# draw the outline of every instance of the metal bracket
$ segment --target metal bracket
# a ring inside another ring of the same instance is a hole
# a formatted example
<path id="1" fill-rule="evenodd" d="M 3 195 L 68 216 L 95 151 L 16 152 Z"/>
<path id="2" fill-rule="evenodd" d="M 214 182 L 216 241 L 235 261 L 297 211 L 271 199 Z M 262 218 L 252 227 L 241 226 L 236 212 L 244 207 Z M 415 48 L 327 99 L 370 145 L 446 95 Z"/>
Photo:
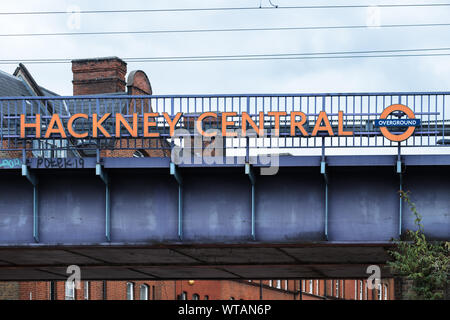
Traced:
<path id="1" fill-rule="evenodd" d="M 183 238 L 183 201 L 182 203 L 183 197 L 183 183 L 181 175 L 175 163 L 171 162 L 170 165 L 170 175 L 174 176 L 174 177 L 178 184 L 178 236 L 181 241 Z"/>
<path id="2" fill-rule="evenodd" d="M 32 185 L 33 187 L 33 237 L 36 243 L 39 243 L 39 219 L 38 186 L 38 179 L 36 175 L 30 171 L 29 167 L 25 164 L 22 164 L 22 176 L 26 177 Z"/>
<path id="3" fill-rule="evenodd" d="M 34 187 L 36 185 L 38 184 L 38 180 L 35 174 L 31 172 L 29 168 L 26 164 L 22 164 L 22 176 L 26 177 Z"/>
<path id="4" fill-rule="evenodd" d="M 104 183 L 105 185 L 105 233 L 106 239 L 109 243 L 111 240 L 111 216 L 110 195 L 110 181 L 109 176 L 102 165 L 98 162 L 96 165 L 96 175 L 99 176 Z"/>
<path id="5" fill-rule="evenodd" d="M 254 171 L 252 165 L 248 163 L 246 163 L 245 166 L 245 174 L 249 176 L 250 181 L 252 185 L 254 185 L 256 181 Z"/>
<path id="6" fill-rule="evenodd" d="M 397 160 L 396 169 L 398 174 L 402 174 L 402 169 L 403 165 L 401 160 Z"/>
<path id="7" fill-rule="evenodd" d="M 252 165 L 246 162 L 245 167 L 245 174 L 248 175 L 249 179 L 251 183 L 251 229 L 252 239 L 256 241 L 256 237 L 255 214 L 255 187 L 256 179 Z"/>
<path id="8" fill-rule="evenodd" d="M 321 173 L 324 177 L 326 184 L 328 184 L 328 176 L 326 170 L 326 163 L 325 161 L 321 161 L 321 169 L 320 167 Z"/>
<path id="9" fill-rule="evenodd" d="M 181 185 L 183 184 L 181 175 L 180 174 L 178 168 L 175 164 L 175 163 L 170 162 L 170 174 L 173 175 L 177 182 Z"/>
<path id="10" fill-rule="evenodd" d="M 104 169 L 104 168 L 101 164 L 97 163 L 96 166 L 96 175 L 100 177 L 105 184 L 109 184 L 109 177 L 107 173 Z"/>
<path id="11" fill-rule="evenodd" d="M 326 163 L 324 159 L 322 159 L 320 167 L 320 171 L 324 178 L 325 184 L 325 222 L 324 231 L 326 240 L 328 240 L 328 215 L 329 211 L 328 206 L 328 187 L 329 181 L 326 169 Z"/>

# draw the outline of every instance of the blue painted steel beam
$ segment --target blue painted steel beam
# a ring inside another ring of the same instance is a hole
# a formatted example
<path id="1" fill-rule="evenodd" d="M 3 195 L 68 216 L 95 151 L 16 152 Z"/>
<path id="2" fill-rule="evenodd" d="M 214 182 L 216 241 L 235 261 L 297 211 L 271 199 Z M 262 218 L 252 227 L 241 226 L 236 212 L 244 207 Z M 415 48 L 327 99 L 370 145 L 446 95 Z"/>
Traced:
<path id="1" fill-rule="evenodd" d="M 178 233 L 182 231 L 184 243 L 204 244 L 209 243 L 244 243 L 253 242 L 250 220 L 251 204 L 248 177 L 242 174 L 242 168 L 183 168 L 183 198 L 181 198 L 176 180 L 169 177 L 166 170 L 108 170 L 108 174 L 115 182 L 110 190 L 111 214 L 111 243 L 140 243 L 144 245 L 172 243 L 179 243 Z M 398 194 L 399 180 L 393 165 L 389 167 L 326 167 L 326 174 L 331 182 L 328 186 L 328 237 L 330 241 L 375 243 L 398 237 L 399 227 Z M 259 243 L 288 243 L 324 241 L 325 210 L 323 174 L 308 167 L 284 167 L 275 176 L 258 176 L 258 192 L 254 194 L 256 224 L 254 229 Z M 52 170 L 50 174 L 39 174 L 39 239 L 41 244 L 85 244 L 100 245 L 105 244 L 105 184 L 89 170 Z M 440 167 L 409 166 L 407 175 L 403 176 L 403 189 L 409 190 L 422 215 L 426 232 L 430 239 L 449 239 L 449 218 L 447 214 L 450 201 L 448 197 L 450 174 Z M 33 224 L 31 217 L 33 192 L 25 186 L 29 183 L 16 171 L 0 170 L 0 245 L 17 243 L 28 244 L 33 242 L 32 232 Z M 414 229 L 413 215 L 405 211 L 402 222 L 403 228 Z M 181 217 L 179 209 L 183 209 Z"/>
<path id="2" fill-rule="evenodd" d="M 327 167 L 391 167 L 397 165 L 397 155 L 350 155 L 340 156 L 327 155 Z M 149 157 L 147 158 L 102 158 L 102 165 L 104 169 L 155 169 L 159 168 L 166 169 L 170 168 L 170 158 L 157 158 Z M 84 157 L 86 158 L 68 158 L 69 165 L 65 165 L 64 159 L 58 159 L 62 161 L 59 166 L 56 159 L 28 159 L 29 163 L 29 168 L 33 170 L 62 169 L 95 169 L 97 162 L 95 158 Z M 425 166 L 430 167 L 450 165 L 450 155 L 402 155 L 402 163 L 406 166 Z M 321 156 L 280 156 L 279 163 L 279 167 L 320 167 L 321 163 Z M 210 165 L 205 163 L 199 164 L 182 164 L 178 167 L 186 168 L 207 167 L 221 169 L 245 166 L 245 157 L 242 157 L 239 161 L 235 159 L 234 164 L 222 164 Z M 0 164 L 3 160 L 7 165 L 0 167 L 0 171 L 21 170 L 21 159 L 1 159 Z M 254 157 L 250 157 L 250 163 L 255 167 L 267 166 L 267 164 L 261 164 L 259 158 L 255 160 Z M 83 160 L 83 166 L 76 166 L 75 161 Z"/>

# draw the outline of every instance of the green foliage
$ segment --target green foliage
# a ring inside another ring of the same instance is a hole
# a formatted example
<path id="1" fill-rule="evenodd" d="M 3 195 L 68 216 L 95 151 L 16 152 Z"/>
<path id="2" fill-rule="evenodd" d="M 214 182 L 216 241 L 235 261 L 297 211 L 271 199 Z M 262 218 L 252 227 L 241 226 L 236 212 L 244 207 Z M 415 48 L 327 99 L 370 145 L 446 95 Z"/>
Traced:
<path id="1" fill-rule="evenodd" d="M 410 199 L 409 192 L 400 191 L 400 197 L 407 202 L 411 210 L 415 217 L 415 225 L 418 227 L 416 231 L 406 230 L 406 236 L 404 240 L 396 240 L 397 247 L 389 252 L 393 258 L 393 261 L 389 261 L 388 264 L 395 274 L 399 275 L 408 279 L 413 280 L 413 289 L 409 296 L 412 299 L 422 299 L 426 300 L 443 299 L 445 290 L 450 278 L 450 242 L 430 242 L 426 239 L 422 222 L 422 216 L 417 212 L 416 205 Z"/>

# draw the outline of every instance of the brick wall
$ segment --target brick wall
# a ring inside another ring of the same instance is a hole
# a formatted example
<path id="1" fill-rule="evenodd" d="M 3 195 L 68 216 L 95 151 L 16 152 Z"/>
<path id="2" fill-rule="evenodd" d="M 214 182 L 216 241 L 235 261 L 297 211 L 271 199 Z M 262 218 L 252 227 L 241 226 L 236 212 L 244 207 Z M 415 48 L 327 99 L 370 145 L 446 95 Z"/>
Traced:
<path id="1" fill-rule="evenodd" d="M 0 300 L 19 300 L 19 283 L 17 282 L 0 282 Z"/>
<path id="2" fill-rule="evenodd" d="M 88 300 L 103 300 L 103 281 L 88 281 Z M 56 300 L 65 300 L 66 296 L 65 285 L 65 281 L 56 281 L 55 284 L 55 296 Z M 75 300 L 86 300 L 85 295 L 86 281 L 80 281 L 80 289 L 75 289 Z M 37 282 L 43 287 L 45 282 Z"/>
<path id="3" fill-rule="evenodd" d="M 22 150 L 13 151 L 9 151 L 5 150 L 6 151 L 0 150 L 0 157 L 1 159 L 5 159 L 22 158 Z M 8 146 L 8 141 L 4 141 L 3 140 L 1 149 L 12 149 L 11 146 Z"/>
<path id="4" fill-rule="evenodd" d="M 152 94 L 152 90 L 150 82 L 147 76 L 144 71 L 139 70 L 135 70 L 137 71 L 132 71 L 128 77 L 127 82 L 127 91 L 128 95 L 150 95 Z"/>
<path id="5" fill-rule="evenodd" d="M 19 293 L 20 297 L 20 300 L 49 300 L 50 298 L 50 282 L 22 282 L 20 285 L 20 289 Z"/>
<path id="6" fill-rule="evenodd" d="M 174 300 L 185 291 L 188 300 L 192 300 L 195 293 L 202 301 L 207 297 L 211 300 L 228 300 L 232 298 L 236 300 L 260 300 L 261 288 L 260 281 L 230 280 L 217 281 L 211 280 L 196 280 L 192 282 L 187 280 L 179 281 L 106 281 L 106 300 L 127 300 L 127 282 L 134 283 L 134 300 L 140 300 L 140 289 L 142 285 L 146 285 L 148 289 L 148 300 Z M 355 300 L 355 281 L 357 293 L 356 297 L 359 301 L 359 280 L 313 280 L 313 290 L 309 293 L 309 280 L 287 280 L 287 286 L 285 280 L 281 280 L 281 289 L 277 287 L 277 280 L 262 280 L 262 299 L 267 300 L 318 300 L 329 299 L 333 300 L 340 299 Z M 43 300 L 50 300 L 50 282 L 9 282 L 0 284 L 0 299 Z M 89 300 L 103 300 L 103 281 L 89 281 Z M 386 279 L 381 282 L 387 285 L 388 291 L 388 300 L 395 300 L 395 288 L 407 289 L 407 285 L 394 287 L 394 279 Z M 378 290 L 366 290 L 368 284 L 363 280 L 363 300 L 378 300 Z M 55 286 L 55 296 L 57 300 L 65 300 L 65 281 L 56 281 Z M 82 280 L 80 289 L 75 291 L 75 300 L 85 300 L 85 288 L 86 282 Z M 336 281 L 340 283 L 339 295 L 337 298 L 335 289 Z M 325 296 L 325 282 L 328 290 Z M 303 289 L 303 293 L 299 292 L 301 284 Z M 384 290 L 382 297 L 384 300 Z"/>
<path id="7" fill-rule="evenodd" d="M 87 95 L 103 93 L 107 93 L 124 92 L 126 83 L 125 80 L 125 76 L 127 72 L 127 65 L 124 61 L 117 57 L 110 57 L 106 58 L 72 60 L 73 84 L 73 95 Z"/>
<path id="8" fill-rule="evenodd" d="M 15 144 L 11 141 L 9 145 L 7 140 L 3 140 L 1 145 L 1 149 L 18 149 L 16 150 L 0 150 L 0 159 L 14 159 L 19 158 L 17 159 L 22 159 L 22 150 L 23 146 L 24 145 L 20 144 L 21 145 Z M 27 159 L 32 157 L 32 152 L 27 150 L 26 155 Z M 27 142 L 26 147 L 27 149 L 31 148 L 31 145 Z"/>

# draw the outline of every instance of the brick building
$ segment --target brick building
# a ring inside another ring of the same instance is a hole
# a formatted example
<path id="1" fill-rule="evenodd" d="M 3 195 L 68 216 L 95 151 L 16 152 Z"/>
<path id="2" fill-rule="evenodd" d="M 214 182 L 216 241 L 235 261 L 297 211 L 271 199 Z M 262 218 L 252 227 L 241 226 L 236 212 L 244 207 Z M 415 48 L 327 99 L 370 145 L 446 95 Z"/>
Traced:
<path id="1" fill-rule="evenodd" d="M 395 299 L 394 283 L 393 279 L 383 280 L 379 289 L 369 289 L 365 280 L 344 280 L 340 279 L 324 280 L 310 280 L 183 280 L 161 281 L 81 281 L 80 289 L 76 289 L 62 281 L 50 282 L 9 282 L 0 284 L 0 299 L 23 300 L 391 300 Z"/>
<path id="2" fill-rule="evenodd" d="M 62 300 L 66 299 L 87 300 L 169 300 L 178 299 L 197 300 L 262 299 L 279 300 L 310 300 L 331 299 L 386 300 L 394 298 L 394 281 L 389 279 L 377 290 L 369 290 L 364 280 L 263 280 L 216 281 L 210 280 L 146 281 L 83 281 L 79 290 L 75 290 L 71 285 L 67 287 L 64 281 L 42 282 L 8 282 L 0 283 L 0 299 L 17 300 Z M 124 61 L 116 57 L 74 60 L 72 64 L 73 78 L 73 96 L 93 96 L 102 94 L 115 95 L 151 95 L 153 90 L 146 74 L 140 70 L 130 72 L 126 81 L 127 66 Z M 57 96 L 56 94 L 38 85 L 24 65 L 20 64 L 12 76 L 0 71 L 0 96 Z M 143 141 L 135 141 L 130 150 L 111 151 L 105 150 L 101 152 L 101 157 L 159 157 L 171 155 L 155 146 L 170 146 L 165 139 L 156 138 Z M 135 98 L 124 111 L 119 105 L 123 114 L 135 112 L 151 112 L 153 107 Z M 21 151 L 1 152 L 0 158 L 22 157 Z M 120 140 L 114 142 L 121 144 Z"/>
<path id="3" fill-rule="evenodd" d="M 73 96 L 106 95 L 134 95 L 139 96 L 152 94 L 152 90 L 150 82 L 146 74 L 140 70 L 135 70 L 130 72 L 126 81 L 127 65 L 122 59 L 115 57 L 107 57 L 103 58 L 72 60 L 73 84 Z M 159 157 L 168 156 L 169 152 L 160 147 L 163 146 L 169 150 L 169 145 L 165 139 L 149 138 L 151 139 L 140 139 L 121 141 L 120 139 L 115 142 L 117 146 L 122 146 L 126 142 L 129 148 L 135 148 L 135 150 L 103 150 L 100 157 L 131 157 L 136 156 Z M 121 114 L 142 113 L 154 112 L 148 102 L 140 99 L 134 99 L 126 103 L 117 106 Z"/>

